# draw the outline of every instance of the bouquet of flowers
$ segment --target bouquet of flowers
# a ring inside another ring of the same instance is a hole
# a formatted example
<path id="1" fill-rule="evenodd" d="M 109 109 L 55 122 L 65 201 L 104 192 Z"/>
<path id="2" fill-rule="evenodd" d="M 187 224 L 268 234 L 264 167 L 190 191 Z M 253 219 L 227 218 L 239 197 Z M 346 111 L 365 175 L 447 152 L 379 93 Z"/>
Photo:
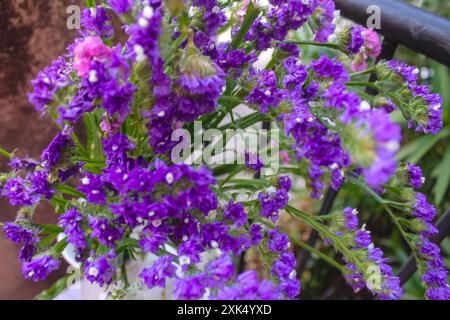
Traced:
<path id="1" fill-rule="evenodd" d="M 335 24 L 335 6 L 333 0 L 270 0 L 266 3 L 249 0 L 107 0 L 92 4 L 83 11 L 81 37 L 68 47 L 67 53 L 37 74 L 29 100 L 38 112 L 50 115 L 61 130 L 37 159 L 21 158 L 2 149 L 13 171 L 1 175 L 1 195 L 19 208 L 16 220 L 2 225 L 7 238 L 22 246 L 19 253 L 24 278 L 41 281 L 59 267 L 66 246 L 74 247 L 83 278 L 104 288 L 113 297 L 120 298 L 138 287 L 165 287 L 170 281 L 174 299 L 300 299 L 300 281 L 296 272 L 297 259 L 292 249 L 298 239 L 279 223 L 280 215 L 287 215 L 308 225 L 339 253 L 344 263 L 337 263 L 342 274 L 355 291 L 365 288 L 381 299 L 401 299 L 403 290 L 381 249 L 374 244 L 370 233 L 359 219 L 357 208 L 338 208 L 324 217 L 306 213 L 290 203 L 295 182 L 302 181 L 314 199 L 321 198 L 326 187 L 337 190 L 345 183 L 353 184 L 378 201 L 398 228 L 415 257 L 429 299 L 450 299 L 445 265 L 438 246 L 429 240 L 437 231 L 433 223 L 436 211 L 424 194 L 416 191 L 424 181 L 420 168 L 412 163 L 398 163 L 396 157 L 401 141 L 401 126 L 392 120 L 391 112 L 401 113 L 411 129 L 426 134 L 437 134 L 442 126 L 442 98 L 419 83 L 417 69 L 401 62 L 376 60 L 381 50 L 381 40 L 374 30 L 354 26 L 339 30 Z M 228 149 L 210 137 L 193 142 L 183 136 L 199 134 L 196 124 L 201 121 L 203 132 L 223 133 L 231 129 L 242 133 L 261 125 L 274 137 L 279 129 L 279 139 L 251 152 L 234 150 L 234 162 L 199 161 L 194 155 L 208 150 L 216 157 Z M 42 201 L 51 204 L 58 216 L 58 225 L 41 225 L 33 222 L 34 211 Z M 239 257 L 253 249 L 263 262 L 263 270 L 236 271 Z M 142 269 L 137 280 L 129 282 L 125 266 L 129 261 L 142 259 L 147 255 L 154 256 L 153 262 Z M 301 50 L 312 47 L 327 47 L 326 53 L 310 60 L 304 57 Z M 122 30 L 114 29 L 110 21 L 113 14 L 123 23 Z M 125 32 L 126 40 L 121 43 L 115 38 L 115 32 Z M 275 170 L 269 152 L 281 159 Z M 377 74 L 377 81 L 368 82 L 370 74 Z M 238 108 L 245 108 L 246 113 L 238 117 Z M 367 94 L 367 86 L 376 94 Z"/>

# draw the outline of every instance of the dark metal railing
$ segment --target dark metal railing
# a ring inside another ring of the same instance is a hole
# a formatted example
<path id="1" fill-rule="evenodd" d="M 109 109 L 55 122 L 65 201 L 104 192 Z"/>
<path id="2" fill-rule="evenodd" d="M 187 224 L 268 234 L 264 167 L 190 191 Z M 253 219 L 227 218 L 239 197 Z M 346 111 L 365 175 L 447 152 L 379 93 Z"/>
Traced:
<path id="1" fill-rule="evenodd" d="M 450 21 L 439 16 L 419 8 L 400 1 L 390 0 L 335 0 L 336 6 L 341 12 L 343 16 L 365 26 L 371 14 L 366 11 L 371 6 L 378 6 L 380 9 L 380 16 L 381 28 L 379 32 L 391 41 L 402 44 L 431 58 L 445 65 L 450 67 Z"/>

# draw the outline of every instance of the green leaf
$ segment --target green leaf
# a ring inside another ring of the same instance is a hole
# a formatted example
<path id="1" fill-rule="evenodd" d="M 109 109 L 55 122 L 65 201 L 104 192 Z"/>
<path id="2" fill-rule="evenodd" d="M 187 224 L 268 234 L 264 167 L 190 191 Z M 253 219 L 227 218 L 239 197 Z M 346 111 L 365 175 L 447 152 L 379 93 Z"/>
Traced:
<path id="1" fill-rule="evenodd" d="M 436 183 L 432 191 L 435 196 L 435 204 L 440 205 L 448 189 L 450 181 L 450 145 L 449 145 L 441 161 L 432 173 L 432 176 L 437 178 Z"/>
<path id="2" fill-rule="evenodd" d="M 89 158 L 95 160 L 99 160 L 104 158 L 103 150 L 101 140 L 100 132 L 96 114 L 94 113 L 85 113 L 84 116 L 84 121 L 86 126 L 87 138 L 87 151 L 90 156 Z"/>
<path id="3" fill-rule="evenodd" d="M 44 224 L 37 224 L 36 226 L 43 230 L 46 233 L 54 234 L 58 234 L 64 231 L 65 230 L 61 227 L 56 225 Z"/>
<path id="4" fill-rule="evenodd" d="M 67 275 L 57 281 L 48 289 L 44 291 L 37 295 L 34 299 L 37 300 L 51 300 L 53 299 L 63 291 L 67 288 L 68 282 L 68 280 L 71 275 Z"/>
<path id="5" fill-rule="evenodd" d="M 233 49 L 237 49 L 240 45 L 247 34 L 253 23 L 259 15 L 260 11 L 260 8 L 254 5 L 252 1 L 248 5 L 245 17 L 241 27 L 235 37 L 232 41 L 230 47 Z"/>
<path id="6" fill-rule="evenodd" d="M 85 4 L 87 8 L 91 8 L 95 7 L 95 0 L 85 0 Z"/>
<path id="7" fill-rule="evenodd" d="M 421 137 L 404 146 L 397 156 L 397 160 L 407 160 L 413 163 L 419 162 L 426 153 L 433 148 L 434 145 L 439 141 L 449 136 L 450 135 L 450 131 L 447 127 L 437 135 L 433 136 L 429 135 Z"/>
<path id="8" fill-rule="evenodd" d="M 81 198 L 85 199 L 86 197 L 83 193 L 70 186 L 64 185 L 60 184 L 62 185 L 58 185 L 56 189 L 63 194 L 69 195 L 77 198 Z"/>
<path id="9" fill-rule="evenodd" d="M 68 245 L 67 241 L 67 237 L 65 237 L 55 245 L 53 249 L 56 254 L 59 255 L 62 253 L 67 246 Z"/>
<path id="10" fill-rule="evenodd" d="M 39 247 L 42 249 L 44 249 L 48 247 L 54 242 L 58 235 L 57 233 L 54 233 L 42 239 L 39 243 Z"/>

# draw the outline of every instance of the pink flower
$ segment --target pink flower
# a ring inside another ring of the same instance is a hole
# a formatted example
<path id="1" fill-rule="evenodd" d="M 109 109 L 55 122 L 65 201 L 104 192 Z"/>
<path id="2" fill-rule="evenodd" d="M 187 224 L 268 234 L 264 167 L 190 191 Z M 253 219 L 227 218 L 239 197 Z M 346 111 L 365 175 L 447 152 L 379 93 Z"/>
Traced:
<path id="1" fill-rule="evenodd" d="M 353 61 L 351 65 L 351 70 L 354 72 L 359 72 L 364 70 L 367 69 L 368 66 L 365 55 L 363 54 L 358 54 Z"/>
<path id="2" fill-rule="evenodd" d="M 77 71 L 77 74 L 82 77 L 86 76 L 89 72 L 90 62 L 94 59 L 101 61 L 109 57 L 112 53 L 112 49 L 104 44 L 100 37 L 96 36 L 90 36 L 85 38 L 82 42 L 78 43 L 74 49 L 74 55 L 75 59 L 74 63 L 74 67 Z"/>
<path id="3" fill-rule="evenodd" d="M 377 32 L 372 29 L 366 29 L 363 33 L 363 35 L 365 39 L 365 45 L 364 45 L 366 50 L 367 56 L 375 59 L 376 58 L 380 55 L 382 48 L 382 43 L 380 38 Z"/>
<path id="4" fill-rule="evenodd" d="M 288 152 L 284 150 L 282 150 L 281 152 L 280 150 L 280 155 L 281 161 L 283 165 L 288 165 L 290 161 L 291 160 Z"/>
<path id="5" fill-rule="evenodd" d="M 360 54 L 357 55 L 351 65 L 352 72 L 357 72 L 365 70 L 368 66 L 367 59 L 370 58 L 376 59 L 380 54 L 382 49 L 382 43 L 380 38 L 377 32 L 372 29 L 365 29 L 363 34 L 365 41 L 364 46 Z"/>

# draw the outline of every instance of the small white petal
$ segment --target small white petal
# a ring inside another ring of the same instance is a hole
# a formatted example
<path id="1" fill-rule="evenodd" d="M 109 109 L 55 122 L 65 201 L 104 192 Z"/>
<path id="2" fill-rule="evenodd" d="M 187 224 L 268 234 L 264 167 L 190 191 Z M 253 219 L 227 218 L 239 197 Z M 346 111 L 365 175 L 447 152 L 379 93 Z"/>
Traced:
<path id="1" fill-rule="evenodd" d="M 140 19 L 139 17 L 138 23 L 140 27 L 145 28 L 149 25 L 149 24 L 148 20 L 142 17 Z"/>
<path id="2" fill-rule="evenodd" d="M 152 7 L 150 6 L 145 6 L 144 10 L 143 11 L 143 16 L 148 19 L 152 18 L 154 14 L 154 11 Z"/>

